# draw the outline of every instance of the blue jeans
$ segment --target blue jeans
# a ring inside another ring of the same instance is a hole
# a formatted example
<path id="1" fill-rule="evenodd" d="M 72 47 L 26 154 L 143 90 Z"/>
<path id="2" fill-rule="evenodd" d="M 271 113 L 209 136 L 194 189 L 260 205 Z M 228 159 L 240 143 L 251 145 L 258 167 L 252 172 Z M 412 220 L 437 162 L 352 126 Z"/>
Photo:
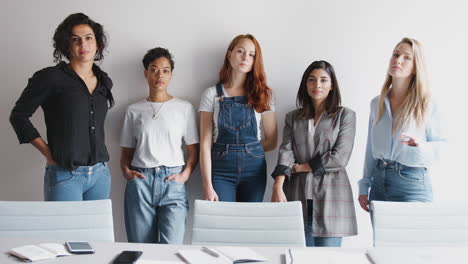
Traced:
<path id="1" fill-rule="evenodd" d="M 47 201 L 73 201 L 92 200 L 109 199 L 110 191 L 110 183 L 111 181 L 109 168 L 104 161 L 93 166 L 81 166 L 74 170 L 67 170 L 57 165 L 47 164 L 44 179 L 44 199 Z"/>
<path id="2" fill-rule="evenodd" d="M 144 179 L 136 178 L 128 181 L 126 185 L 125 194 L 125 222 L 128 242 L 145 243 L 182 244 L 185 230 L 185 222 L 188 211 L 188 200 L 185 185 L 171 180 L 167 182 L 163 181 L 170 175 L 181 173 L 183 169 L 182 166 L 170 167 L 161 166 L 154 168 L 140 168 L 132 167 L 131 169 L 142 173 L 145 177 Z"/>
<path id="3" fill-rule="evenodd" d="M 262 202 L 266 185 L 266 164 L 264 151 L 262 145 L 258 142 L 247 144 L 223 144 L 215 143 L 213 144 L 211 156 L 212 160 L 212 183 L 215 190 L 218 195 L 220 201 L 241 202 Z"/>
<path id="4" fill-rule="evenodd" d="M 341 247 L 342 241 L 342 237 L 313 237 L 312 225 L 313 221 L 312 211 L 312 200 L 307 200 L 308 208 L 308 215 L 307 219 L 305 236 L 306 240 L 306 246 L 309 247 Z"/>
<path id="5" fill-rule="evenodd" d="M 393 161 L 385 161 L 379 160 L 372 174 L 372 182 L 369 197 L 369 201 L 375 200 L 380 201 L 407 202 L 432 202 L 432 188 L 427 169 L 420 167 L 409 167 Z"/>

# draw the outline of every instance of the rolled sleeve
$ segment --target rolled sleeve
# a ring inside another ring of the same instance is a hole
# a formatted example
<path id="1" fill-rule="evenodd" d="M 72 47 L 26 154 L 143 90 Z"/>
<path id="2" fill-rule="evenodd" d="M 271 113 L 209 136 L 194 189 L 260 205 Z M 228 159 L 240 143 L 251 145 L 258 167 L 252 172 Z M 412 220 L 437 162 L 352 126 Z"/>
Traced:
<path id="1" fill-rule="evenodd" d="M 50 87 L 47 83 L 47 78 L 44 78 L 44 75 L 40 70 L 30 78 L 27 86 L 23 91 L 20 97 L 15 104 L 10 115 L 10 122 L 18 138 L 20 144 L 28 143 L 41 136 L 30 120 L 30 117 L 34 114 L 38 107 L 46 100 L 49 95 Z"/>
<path id="2" fill-rule="evenodd" d="M 322 160 L 320 155 L 316 155 L 315 157 L 310 160 L 309 161 L 308 163 L 312 170 L 314 176 L 321 176 L 325 174 L 326 172 L 326 171 L 322 163 Z"/>
<path id="3" fill-rule="evenodd" d="M 271 175 L 274 178 L 278 176 L 284 175 L 290 177 L 292 172 L 292 168 L 284 165 L 277 165 L 275 168 L 275 169 Z"/>
<path id="4" fill-rule="evenodd" d="M 133 132 L 134 128 L 134 125 L 132 113 L 130 106 L 127 110 L 125 115 L 121 133 L 120 144 L 121 147 L 130 148 L 135 148 L 137 143 Z"/>
<path id="5" fill-rule="evenodd" d="M 292 130 L 293 124 L 292 126 L 294 111 L 286 115 L 285 121 L 285 125 L 283 131 L 283 139 L 279 149 L 278 160 L 277 165 L 273 173 L 272 172 L 272 177 L 274 177 L 282 175 L 291 176 L 291 168 L 295 161 L 294 153 L 292 147 Z"/>
<path id="6" fill-rule="evenodd" d="M 199 109 L 197 109 L 201 112 L 214 112 L 215 103 L 216 93 L 216 89 L 215 87 L 211 87 L 211 88 L 206 89 L 203 93 L 201 97 Z"/>
<path id="7" fill-rule="evenodd" d="M 196 119 L 196 112 L 194 107 L 190 104 L 187 108 L 186 119 L 186 128 L 185 133 L 183 137 L 186 145 L 190 145 L 199 143 L 199 137 Z"/>

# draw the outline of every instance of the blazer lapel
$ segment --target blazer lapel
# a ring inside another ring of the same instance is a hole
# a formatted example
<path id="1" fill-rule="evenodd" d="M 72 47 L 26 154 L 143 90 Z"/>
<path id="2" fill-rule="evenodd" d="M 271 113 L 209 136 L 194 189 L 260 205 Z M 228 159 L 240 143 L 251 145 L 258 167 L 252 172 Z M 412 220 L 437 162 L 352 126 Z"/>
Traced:
<path id="1" fill-rule="evenodd" d="M 307 161 L 308 157 L 307 153 L 309 141 L 308 130 L 308 120 L 297 119 L 295 120 L 294 121 L 293 129 L 294 137 L 294 144 L 297 151 L 297 153 L 295 153 L 296 158 L 296 162 L 303 163 Z"/>
<path id="2" fill-rule="evenodd" d="M 331 124 L 330 123 L 329 114 L 325 111 L 324 110 L 321 117 L 319 122 L 315 128 L 313 139 L 314 143 L 313 147 L 314 147 L 311 151 L 310 155 L 313 157 L 319 153 L 323 143 L 323 140 L 327 138 L 325 133 L 329 133 Z"/>

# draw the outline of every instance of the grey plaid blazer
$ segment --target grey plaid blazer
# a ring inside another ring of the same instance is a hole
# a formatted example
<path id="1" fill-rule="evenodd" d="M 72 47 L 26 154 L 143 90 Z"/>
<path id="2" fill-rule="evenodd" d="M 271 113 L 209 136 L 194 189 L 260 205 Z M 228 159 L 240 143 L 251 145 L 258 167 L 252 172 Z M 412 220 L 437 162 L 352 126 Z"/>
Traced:
<path id="1" fill-rule="evenodd" d="M 309 120 L 301 120 L 296 118 L 298 109 L 286 114 L 285 125 L 283 132 L 283 141 L 279 150 L 278 164 L 271 176 L 287 175 L 283 188 L 288 201 L 301 201 L 303 206 L 304 222 L 307 223 L 309 210 L 307 200 L 312 200 L 312 229 L 314 237 L 339 237 L 357 235 L 357 225 L 351 187 L 345 168 L 351 155 L 354 143 L 356 124 L 356 117 L 355 112 L 342 106 L 334 115 L 324 112 L 315 128 L 312 121 L 309 128 Z M 291 170 L 294 163 L 306 163 L 307 161 L 314 172 L 308 173 L 291 174 Z"/>

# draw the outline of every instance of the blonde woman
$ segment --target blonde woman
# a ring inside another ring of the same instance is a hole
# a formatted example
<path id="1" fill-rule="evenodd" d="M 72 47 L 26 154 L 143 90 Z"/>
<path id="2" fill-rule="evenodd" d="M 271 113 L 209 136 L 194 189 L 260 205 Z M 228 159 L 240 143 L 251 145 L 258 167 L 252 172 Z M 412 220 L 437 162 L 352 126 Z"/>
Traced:
<path id="1" fill-rule="evenodd" d="M 433 159 L 437 157 L 440 148 L 445 140 L 442 131 L 439 112 L 431 98 L 426 77 L 426 71 L 421 44 L 416 39 L 404 38 L 395 47 L 390 61 L 386 79 L 380 95 L 371 101 L 371 109 L 369 121 L 368 137 L 363 177 L 359 182 L 359 203 L 364 210 L 369 211 L 369 200 L 409 202 L 432 202 L 432 187 L 428 173 L 428 169 Z"/>

